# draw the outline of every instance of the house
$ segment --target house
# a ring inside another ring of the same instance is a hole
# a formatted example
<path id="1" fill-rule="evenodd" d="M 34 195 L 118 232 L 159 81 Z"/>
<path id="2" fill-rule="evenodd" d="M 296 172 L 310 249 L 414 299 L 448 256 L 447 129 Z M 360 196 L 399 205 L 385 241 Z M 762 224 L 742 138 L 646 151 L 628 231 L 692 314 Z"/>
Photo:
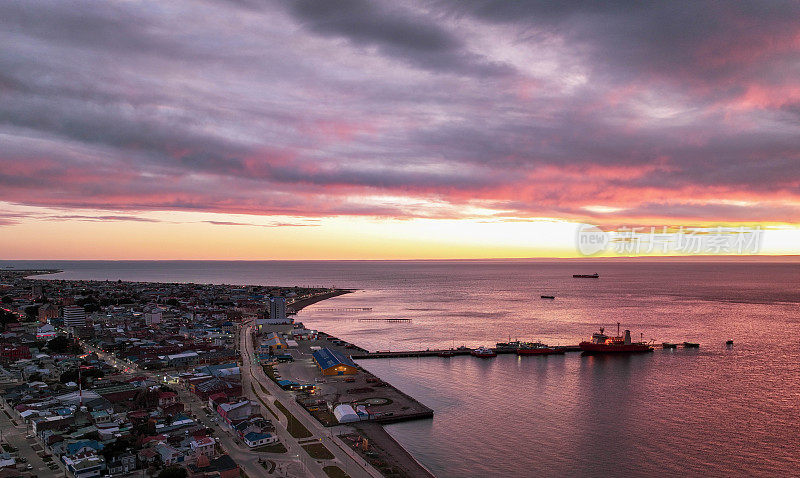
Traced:
<path id="1" fill-rule="evenodd" d="M 324 375 L 341 375 L 356 374 L 358 371 L 356 364 L 348 357 L 335 350 L 326 348 L 322 348 L 313 352 L 313 359 Z"/>
<path id="2" fill-rule="evenodd" d="M 83 440 L 67 444 L 65 449 L 66 455 L 77 455 L 81 453 L 87 453 L 85 452 L 95 453 L 100 451 L 104 448 L 103 444 L 95 440 Z"/>
<path id="3" fill-rule="evenodd" d="M 251 448 L 259 446 L 272 444 L 278 442 L 278 436 L 271 433 L 248 432 L 243 438 L 244 442 Z"/>
<path id="4" fill-rule="evenodd" d="M 105 466 L 105 461 L 103 457 L 92 454 L 82 454 L 74 457 L 64 456 L 62 459 L 68 471 L 72 473 L 75 478 L 88 478 L 100 476 Z"/>
<path id="5" fill-rule="evenodd" d="M 207 437 L 195 437 L 190 443 L 190 448 L 193 454 L 197 457 L 201 455 L 206 456 L 210 458 L 214 456 L 215 452 L 215 440 L 211 438 Z"/>
<path id="6" fill-rule="evenodd" d="M 197 463 L 188 467 L 193 473 L 214 476 L 215 472 L 221 478 L 239 478 L 240 474 L 239 467 L 233 459 L 226 454 L 210 461 L 205 455 L 199 458 Z"/>
<path id="7" fill-rule="evenodd" d="M 253 406 L 254 404 L 248 400 L 243 400 L 236 403 L 222 403 L 217 406 L 217 412 L 225 421 L 229 423 L 249 418 L 252 414 Z"/>
<path id="8" fill-rule="evenodd" d="M 156 445 L 153 449 L 158 455 L 161 461 L 164 466 L 168 466 L 176 464 L 184 461 L 184 455 L 179 451 L 170 445 L 163 443 L 159 443 L 161 444 Z"/>
<path id="9" fill-rule="evenodd" d="M 162 409 L 177 403 L 178 397 L 176 393 L 167 391 L 168 392 L 160 392 L 158 396 L 158 407 Z"/>
<path id="10" fill-rule="evenodd" d="M 229 381 L 217 378 L 212 378 L 201 383 L 195 384 L 193 392 L 203 399 L 206 399 L 212 395 L 219 393 L 223 393 L 228 397 L 240 396 L 242 391 L 241 383 Z"/>
<path id="11" fill-rule="evenodd" d="M 132 453 L 124 453 L 112 458 L 107 464 L 108 475 L 109 474 L 113 476 L 131 472 L 137 469 L 137 461 L 136 456 Z"/>

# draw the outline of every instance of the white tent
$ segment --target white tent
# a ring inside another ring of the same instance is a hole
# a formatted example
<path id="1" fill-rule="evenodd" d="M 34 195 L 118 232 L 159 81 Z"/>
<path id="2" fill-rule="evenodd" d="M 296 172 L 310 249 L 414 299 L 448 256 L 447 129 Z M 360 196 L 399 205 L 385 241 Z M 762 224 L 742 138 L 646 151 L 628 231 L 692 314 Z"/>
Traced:
<path id="1" fill-rule="evenodd" d="M 344 423 L 360 421 L 360 418 L 352 406 L 344 404 L 340 404 L 334 408 L 333 412 L 339 423 Z"/>

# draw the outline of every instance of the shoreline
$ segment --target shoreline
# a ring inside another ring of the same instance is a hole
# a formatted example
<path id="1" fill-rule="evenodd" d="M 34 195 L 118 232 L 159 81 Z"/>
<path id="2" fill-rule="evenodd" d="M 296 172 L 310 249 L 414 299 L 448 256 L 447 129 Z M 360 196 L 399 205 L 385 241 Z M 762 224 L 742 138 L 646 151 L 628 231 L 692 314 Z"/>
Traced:
<path id="1" fill-rule="evenodd" d="M 293 312 L 296 313 L 306 307 L 321 301 L 324 300 L 354 292 L 356 291 L 352 289 L 334 289 L 329 292 L 319 294 L 292 302 L 291 304 L 287 304 L 287 308 Z"/>
<path id="2" fill-rule="evenodd" d="M 386 457 L 391 464 L 402 470 L 410 478 L 434 478 L 436 477 L 396 440 L 387 432 L 382 424 L 377 422 L 363 422 L 354 427 L 363 436 L 367 438 L 378 447 L 383 450 Z M 8 272 L 17 272 L 26 274 L 23 278 L 30 281 L 47 280 L 57 280 L 67 282 L 118 282 L 122 284 L 146 283 L 151 284 L 179 284 L 172 282 L 138 281 L 117 280 L 119 281 L 83 279 L 63 279 L 47 277 L 49 275 L 56 274 L 64 271 L 56 269 L 9 269 Z M 287 308 L 296 313 L 306 307 L 324 300 L 355 292 L 355 289 L 332 289 L 332 290 L 301 299 L 287 305 Z M 224 284 L 209 284 L 225 287 L 236 287 L 236 285 Z M 204 285 L 197 283 L 193 283 L 197 285 Z"/>

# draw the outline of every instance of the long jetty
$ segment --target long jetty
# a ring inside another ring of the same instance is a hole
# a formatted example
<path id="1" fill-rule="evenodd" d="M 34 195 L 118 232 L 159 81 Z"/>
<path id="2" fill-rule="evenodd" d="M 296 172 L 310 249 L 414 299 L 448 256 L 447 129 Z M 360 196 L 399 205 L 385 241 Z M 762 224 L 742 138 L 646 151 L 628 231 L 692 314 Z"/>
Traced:
<path id="1" fill-rule="evenodd" d="M 467 348 L 459 349 L 433 349 L 413 351 L 383 351 L 356 353 L 351 355 L 351 359 L 367 359 L 390 358 L 419 357 L 441 356 L 442 354 L 451 355 L 471 355 L 472 349 Z M 575 345 L 573 346 L 555 346 L 553 349 L 565 352 L 581 352 L 580 346 Z M 496 354 L 516 354 L 517 349 L 511 349 L 495 348 Z"/>

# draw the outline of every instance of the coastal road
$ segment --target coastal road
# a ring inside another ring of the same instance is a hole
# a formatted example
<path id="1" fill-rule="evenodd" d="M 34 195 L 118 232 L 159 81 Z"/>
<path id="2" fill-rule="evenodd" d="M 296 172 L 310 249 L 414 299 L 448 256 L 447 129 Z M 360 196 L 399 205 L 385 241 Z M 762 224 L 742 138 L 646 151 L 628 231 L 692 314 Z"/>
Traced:
<path id="1" fill-rule="evenodd" d="M 242 355 L 242 376 L 243 386 L 252 392 L 265 403 L 272 404 L 274 400 L 278 401 L 312 433 L 311 437 L 303 438 L 299 441 L 317 440 L 313 443 L 322 443 L 334 456 L 334 460 L 316 460 L 307 458 L 304 462 L 312 476 L 326 476 L 321 467 L 334 463 L 353 478 L 381 478 L 382 474 L 355 454 L 341 439 L 309 415 L 307 411 L 296 402 L 292 394 L 284 390 L 267 377 L 260 365 L 254 362 L 254 346 L 252 336 L 252 323 L 248 321 L 242 323 L 240 338 L 240 348 Z M 306 455 L 305 450 L 301 450 L 299 442 L 287 432 L 285 442 L 291 454 L 300 453 L 301 457 Z M 282 412 L 272 405 L 273 411 L 281 419 L 281 425 L 288 422 Z M 261 385 L 266 389 L 267 393 L 262 392 Z"/>

